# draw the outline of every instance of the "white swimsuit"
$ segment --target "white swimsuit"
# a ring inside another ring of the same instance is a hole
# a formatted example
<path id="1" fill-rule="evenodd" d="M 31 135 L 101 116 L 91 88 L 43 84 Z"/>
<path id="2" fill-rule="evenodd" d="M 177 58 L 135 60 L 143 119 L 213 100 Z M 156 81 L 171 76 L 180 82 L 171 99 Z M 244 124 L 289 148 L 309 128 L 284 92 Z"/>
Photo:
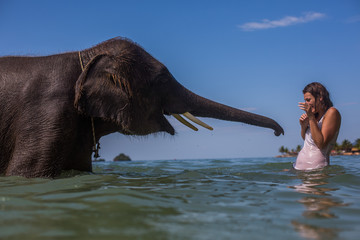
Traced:
<path id="1" fill-rule="evenodd" d="M 299 153 L 297 157 L 296 161 L 293 167 L 298 170 L 310 170 L 324 167 L 329 165 L 329 158 L 331 150 L 334 146 L 339 133 L 339 130 L 335 135 L 333 139 L 330 142 L 324 149 L 320 150 L 317 146 L 312 138 L 310 127 L 308 127 L 305 134 L 305 138 L 304 145 L 302 149 Z M 323 116 L 318 123 L 319 128 L 321 131 L 322 126 Z"/>

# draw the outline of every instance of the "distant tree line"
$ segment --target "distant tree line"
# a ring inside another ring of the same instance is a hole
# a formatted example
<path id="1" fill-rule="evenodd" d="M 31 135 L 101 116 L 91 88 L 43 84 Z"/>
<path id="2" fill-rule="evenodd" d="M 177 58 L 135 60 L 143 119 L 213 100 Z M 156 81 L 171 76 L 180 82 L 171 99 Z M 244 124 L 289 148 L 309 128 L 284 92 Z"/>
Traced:
<path id="1" fill-rule="evenodd" d="M 334 150 L 338 153 L 345 152 L 351 152 L 352 148 L 355 148 L 360 149 L 360 138 L 359 138 L 353 143 L 350 142 L 350 141 L 346 139 L 341 142 L 341 144 L 336 143 L 333 150 Z M 279 149 L 279 152 L 283 154 L 296 154 L 300 152 L 302 147 L 300 145 L 296 145 L 298 146 L 294 149 L 289 150 L 287 147 L 283 146 L 282 145 Z"/>

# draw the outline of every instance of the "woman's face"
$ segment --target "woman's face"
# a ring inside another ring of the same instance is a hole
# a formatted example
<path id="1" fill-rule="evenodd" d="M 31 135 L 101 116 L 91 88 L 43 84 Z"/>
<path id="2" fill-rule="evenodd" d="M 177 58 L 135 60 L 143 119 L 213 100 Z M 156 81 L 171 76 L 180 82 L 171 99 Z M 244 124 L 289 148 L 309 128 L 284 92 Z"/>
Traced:
<path id="1" fill-rule="evenodd" d="M 322 100 L 320 99 L 315 99 L 315 98 L 311 93 L 307 92 L 304 95 L 305 104 L 306 104 L 311 107 L 312 112 L 314 113 L 318 113 L 321 107 L 320 101 Z"/>

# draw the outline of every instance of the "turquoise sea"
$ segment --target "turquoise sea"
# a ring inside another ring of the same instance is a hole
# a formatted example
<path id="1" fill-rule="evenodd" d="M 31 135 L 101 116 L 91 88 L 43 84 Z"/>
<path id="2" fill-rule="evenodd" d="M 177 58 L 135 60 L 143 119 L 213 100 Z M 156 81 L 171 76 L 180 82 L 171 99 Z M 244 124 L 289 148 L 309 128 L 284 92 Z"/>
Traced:
<path id="1" fill-rule="evenodd" d="M 0 239 L 197 239 L 293 239 L 359 239 L 360 231 L 360 156 L 336 156 L 331 159 L 332 165 L 318 171 L 302 172 L 291 169 L 294 158 L 261 158 L 168 160 L 94 163 L 94 173 L 67 172 L 55 180 L 43 179 L 28 179 L 20 177 L 0 177 Z"/>

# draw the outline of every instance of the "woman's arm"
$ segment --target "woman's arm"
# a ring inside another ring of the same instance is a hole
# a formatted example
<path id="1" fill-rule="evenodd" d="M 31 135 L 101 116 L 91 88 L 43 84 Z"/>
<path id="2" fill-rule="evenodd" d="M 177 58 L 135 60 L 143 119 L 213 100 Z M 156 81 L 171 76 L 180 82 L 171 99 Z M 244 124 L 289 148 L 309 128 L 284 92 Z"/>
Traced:
<path id="1" fill-rule="evenodd" d="M 328 145 L 331 140 L 332 140 L 339 129 L 340 128 L 341 120 L 341 116 L 337 109 L 335 108 L 330 108 L 326 113 L 323 120 L 321 132 L 318 127 L 316 119 L 313 116 L 309 117 L 309 123 L 312 136 L 313 139 L 315 143 L 319 148 L 320 149 L 322 149 Z"/>

